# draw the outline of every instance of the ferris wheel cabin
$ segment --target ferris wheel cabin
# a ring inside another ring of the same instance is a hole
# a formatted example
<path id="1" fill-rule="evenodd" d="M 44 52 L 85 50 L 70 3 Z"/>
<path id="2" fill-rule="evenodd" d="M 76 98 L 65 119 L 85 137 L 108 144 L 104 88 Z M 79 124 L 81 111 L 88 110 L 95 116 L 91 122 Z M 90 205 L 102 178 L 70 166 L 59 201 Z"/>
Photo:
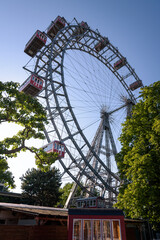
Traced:
<path id="1" fill-rule="evenodd" d="M 106 207 L 105 200 L 103 197 L 90 197 L 86 198 L 83 198 L 77 199 L 77 208 L 104 208 Z"/>
<path id="2" fill-rule="evenodd" d="M 117 70 L 124 66 L 126 63 L 126 58 L 121 58 L 121 59 L 114 63 L 114 69 Z"/>
<path id="3" fill-rule="evenodd" d="M 80 32 L 81 34 L 87 31 L 87 29 L 85 29 L 89 27 L 88 26 L 87 22 L 82 21 L 80 24 Z"/>
<path id="4" fill-rule="evenodd" d="M 35 96 L 42 90 L 43 86 L 43 80 L 34 74 L 33 74 L 28 78 L 27 79 L 20 87 L 19 90 L 20 92 L 24 92 L 26 94 L 30 95 L 34 97 Z"/>
<path id="5" fill-rule="evenodd" d="M 54 38 L 55 36 L 59 31 L 61 29 L 64 27 L 65 27 L 65 21 L 63 17 L 58 16 L 53 22 L 52 21 L 48 28 L 47 33 L 47 34 L 50 38 Z"/>
<path id="6" fill-rule="evenodd" d="M 103 39 L 95 45 L 95 49 L 97 53 L 98 52 L 102 50 L 106 45 L 107 47 L 107 45 L 109 42 L 108 38 L 105 38 Z"/>
<path id="7" fill-rule="evenodd" d="M 58 153 L 60 158 L 64 158 L 65 154 L 65 144 L 64 144 L 59 141 L 54 141 L 48 144 L 43 147 L 42 147 L 44 151 L 48 153 L 52 152 L 56 152 Z"/>
<path id="8" fill-rule="evenodd" d="M 131 84 L 130 83 L 129 89 L 131 89 L 133 91 L 142 86 L 143 85 L 141 80 L 137 80 L 139 81 L 136 81 Z"/>
<path id="9" fill-rule="evenodd" d="M 78 26 L 78 28 L 75 28 L 77 29 L 73 32 L 73 36 L 82 34 L 86 32 L 88 27 L 88 26 L 87 22 L 82 21 Z M 77 36 L 76 39 L 79 39 L 80 37 L 81 36 Z"/>
<path id="10" fill-rule="evenodd" d="M 37 30 L 30 40 L 28 42 L 25 47 L 24 52 L 29 55 L 29 56 L 34 57 L 39 50 L 46 44 L 47 39 L 46 35 L 38 30 Z"/>

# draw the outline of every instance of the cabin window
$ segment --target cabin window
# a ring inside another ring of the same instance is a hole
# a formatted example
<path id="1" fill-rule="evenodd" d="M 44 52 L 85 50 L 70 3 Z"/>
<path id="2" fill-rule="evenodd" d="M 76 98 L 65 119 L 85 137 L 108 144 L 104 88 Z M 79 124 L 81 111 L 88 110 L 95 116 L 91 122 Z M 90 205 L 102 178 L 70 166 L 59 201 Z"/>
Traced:
<path id="1" fill-rule="evenodd" d="M 93 200 L 93 206 L 96 206 L 96 200 Z"/>
<path id="2" fill-rule="evenodd" d="M 74 220 L 74 224 L 73 235 L 73 240 L 78 240 L 82 239 L 81 226 L 81 220 Z"/>
<path id="3" fill-rule="evenodd" d="M 113 221 L 113 240 L 120 240 L 121 239 L 120 234 L 120 228 L 119 221 Z"/>
<path id="4" fill-rule="evenodd" d="M 55 142 L 54 147 L 54 149 L 57 149 L 57 144 Z"/>
<path id="5" fill-rule="evenodd" d="M 48 144 L 44 149 L 44 151 L 48 152 L 48 151 L 52 150 L 52 143 Z"/>
<path id="6" fill-rule="evenodd" d="M 33 75 L 32 80 L 34 80 L 34 76 Z"/>
<path id="7" fill-rule="evenodd" d="M 62 150 L 64 153 L 64 146 L 62 144 Z"/>
<path id="8" fill-rule="evenodd" d="M 111 230 L 110 221 L 107 220 L 103 220 L 103 240 L 110 240 L 111 238 Z"/>
<path id="9" fill-rule="evenodd" d="M 84 220 L 83 224 L 83 228 L 84 238 L 82 239 L 87 240 L 91 240 L 91 220 Z"/>
<path id="10" fill-rule="evenodd" d="M 50 143 L 49 146 L 49 150 L 52 150 L 53 144 L 54 143 Z"/>
<path id="11" fill-rule="evenodd" d="M 100 224 L 100 220 L 94 220 L 93 223 L 93 240 L 101 240 L 101 231 Z"/>

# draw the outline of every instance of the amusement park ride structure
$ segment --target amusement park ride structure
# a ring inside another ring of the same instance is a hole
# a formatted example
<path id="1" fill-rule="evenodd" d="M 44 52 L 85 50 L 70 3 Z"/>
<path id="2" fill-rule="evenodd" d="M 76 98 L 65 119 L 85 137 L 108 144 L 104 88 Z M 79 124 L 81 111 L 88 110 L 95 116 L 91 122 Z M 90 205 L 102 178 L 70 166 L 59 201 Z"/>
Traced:
<path id="1" fill-rule="evenodd" d="M 136 102 L 136 94 L 139 87 L 143 86 L 142 82 L 128 62 L 126 58 L 121 54 L 117 48 L 113 46 L 107 37 L 103 37 L 99 32 L 91 29 L 85 21 L 79 22 L 75 19 L 70 23 L 66 21 L 63 17 L 58 16 L 49 26 L 45 32 L 36 31 L 36 32 L 26 45 L 24 52 L 33 58 L 23 67 L 30 75 L 19 90 L 38 98 L 44 107 L 47 113 L 49 123 L 46 127 L 45 132 L 46 139 L 49 145 L 57 140 L 56 144 L 61 144 L 59 162 L 63 178 L 69 177 L 74 183 L 67 201 L 65 207 L 69 207 L 74 201 L 78 185 L 82 191 L 81 196 L 85 196 L 92 197 L 98 192 L 100 196 L 105 198 L 107 206 L 112 206 L 115 201 L 118 194 L 118 189 L 120 185 L 120 179 L 116 171 L 112 170 L 113 164 L 116 169 L 115 156 L 117 152 L 117 146 L 116 139 L 118 135 L 113 125 L 119 126 L 125 119 L 124 112 L 130 115 L 130 109 Z M 57 151 L 52 144 L 51 151 Z M 84 115 L 81 120 L 81 113 Z"/>

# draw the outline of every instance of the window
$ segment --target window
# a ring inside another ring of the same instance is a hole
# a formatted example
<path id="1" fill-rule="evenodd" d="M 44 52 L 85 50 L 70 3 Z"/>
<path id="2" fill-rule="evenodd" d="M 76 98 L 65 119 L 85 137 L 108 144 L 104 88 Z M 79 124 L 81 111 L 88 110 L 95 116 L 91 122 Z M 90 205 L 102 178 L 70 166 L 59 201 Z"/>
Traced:
<path id="1" fill-rule="evenodd" d="M 48 144 L 44 149 L 44 151 L 48 152 L 48 151 L 52 150 L 52 143 Z"/>
<path id="2" fill-rule="evenodd" d="M 64 153 L 64 146 L 62 144 L 62 150 Z"/>
<path id="3" fill-rule="evenodd" d="M 100 220 L 93 220 L 93 240 L 101 240 L 101 231 L 100 224 Z"/>
<path id="4" fill-rule="evenodd" d="M 48 145 L 48 149 L 49 151 L 52 150 L 53 143 L 51 143 Z"/>
<path id="5" fill-rule="evenodd" d="M 120 223 L 120 221 L 119 220 L 107 219 L 74 219 L 73 222 L 73 236 L 72 240 L 92 240 L 90 239 L 97 240 L 121 240 Z"/>
<path id="6" fill-rule="evenodd" d="M 76 240 L 81 240 L 82 239 L 81 234 L 81 220 L 74 220 L 73 236 L 73 238 L 71 239 Z"/>
<path id="7" fill-rule="evenodd" d="M 119 221 L 113 221 L 113 240 L 121 240 L 120 233 L 120 228 Z"/>
<path id="8" fill-rule="evenodd" d="M 86 240 L 91 240 L 91 220 L 84 220 L 83 225 L 83 235 L 84 233 L 83 239 Z"/>
<path id="9" fill-rule="evenodd" d="M 54 147 L 54 149 L 57 149 L 57 144 L 55 142 Z"/>
<path id="10" fill-rule="evenodd" d="M 111 240 L 111 225 L 109 220 L 103 220 L 103 240 Z"/>

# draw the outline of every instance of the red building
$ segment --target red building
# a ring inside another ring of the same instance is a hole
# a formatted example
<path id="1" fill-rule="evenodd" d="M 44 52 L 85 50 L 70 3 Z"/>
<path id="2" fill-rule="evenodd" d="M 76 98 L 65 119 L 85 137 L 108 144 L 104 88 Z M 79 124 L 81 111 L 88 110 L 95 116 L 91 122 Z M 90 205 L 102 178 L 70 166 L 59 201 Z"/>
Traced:
<path id="1" fill-rule="evenodd" d="M 68 240 L 98 240 L 102 239 L 106 240 L 110 239 L 111 240 L 126 240 L 125 229 L 124 216 L 122 211 L 120 210 L 114 209 L 98 208 L 100 209 L 90 208 L 82 208 L 80 209 L 69 209 L 68 212 L 68 225 L 69 223 L 68 232 Z"/>

